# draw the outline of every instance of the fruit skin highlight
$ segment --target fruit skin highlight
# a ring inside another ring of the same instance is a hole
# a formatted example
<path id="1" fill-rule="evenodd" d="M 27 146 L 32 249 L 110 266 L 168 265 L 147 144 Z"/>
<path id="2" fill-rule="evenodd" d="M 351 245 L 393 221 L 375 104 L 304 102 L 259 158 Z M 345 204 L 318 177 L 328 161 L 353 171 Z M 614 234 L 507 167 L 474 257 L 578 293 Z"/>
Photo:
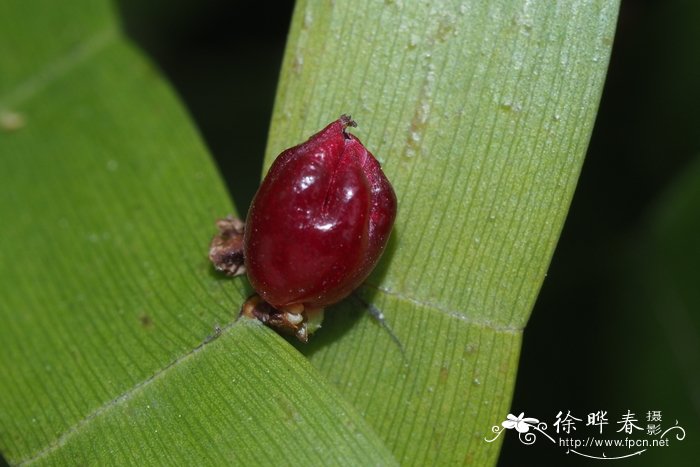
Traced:
<path id="1" fill-rule="evenodd" d="M 263 300 L 276 309 L 297 312 L 324 308 L 345 298 L 364 281 L 376 265 L 388 241 L 395 218 L 397 205 L 394 190 L 382 171 L 379 163 L 355 136 L 345 131 L 348 126 L 356 126 L 350 117 L 343 115 L 305 142 L 282 152 L 276 159 L 255 195 L 247 216 L 244 234 L 244 254 L 246 271 L 253 287 Z"/>

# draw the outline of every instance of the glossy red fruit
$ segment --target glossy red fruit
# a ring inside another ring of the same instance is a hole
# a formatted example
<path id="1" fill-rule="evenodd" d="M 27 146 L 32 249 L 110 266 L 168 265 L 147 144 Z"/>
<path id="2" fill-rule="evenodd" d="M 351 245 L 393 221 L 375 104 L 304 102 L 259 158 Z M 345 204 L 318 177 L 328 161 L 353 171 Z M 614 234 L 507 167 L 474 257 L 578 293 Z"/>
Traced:
<path id="1" fill-rule="evenodd" d="M 248 277 L 254 289 L 268 303 L 276 308 L 302 306 L 306 309 L 322 308 L 346 297 L 365 280 L 377 263 L 387 243 L 396 214 L 396 197 L 391 185 L 383 173 L 378 162 L 356 137 L 345 132 L 347 126 L 355 126 L 348 116 L 342 116 L 304 143 L 284 151 L 277 157 L 255 196 L 248 213 L 244 237 L 244 256 Z"/>

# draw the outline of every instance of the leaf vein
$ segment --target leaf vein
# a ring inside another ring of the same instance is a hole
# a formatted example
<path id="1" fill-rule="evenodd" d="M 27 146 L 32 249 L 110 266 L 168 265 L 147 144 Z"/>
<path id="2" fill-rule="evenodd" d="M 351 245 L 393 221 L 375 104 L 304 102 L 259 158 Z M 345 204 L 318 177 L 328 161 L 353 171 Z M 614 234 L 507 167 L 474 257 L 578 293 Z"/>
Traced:
<path id="1" fill-rule="evenodd" d="M 509 325 L 500 324 L 486 319 L 478 319 L 470 317 L 459 311 L 449 309 L 440 304 L 423 300 L 409 296 L 404 293 L 377 286 L 373 284 L 365 283 L 363 286 L 377 291 L 392 297 L 411 303 L 411 304 L 443 313 L 451 317 L 458 319 L 471 325 L 491 330 L 497 333 L 512 334 L 521 334 L 525 326 Z"/>
<path id="2" fill-rule="evenodd" d="M 57 58 L 41 70 L 18 84 L 11 90 L 4 95 L 0 97 L 0 108 L 7 108 L 14 107 L 31 98 L 47 86 L 66 74 L 78 65 L 82 63 L 113 42 L 118 36 L 116 29 L 108 28 L 81 42 L 68 50 L 66 54 Z"/>
<path id="3" fill-rule="evenodd" d="M 217 329 L 213 335 L 208 336 L 198 345 L 188 352 L 178 357 L 142 381 L 137 383 L 125 392 L 100 406 L 75 423 L 46 446 L 27 458 L 18 462 L 18 465 L 25 465 L 36 461 L 44 457 L 57 450 L 63 446 L 82 429 L 112 408 L 128 400 L 136 395 L 158 379 L 165 376 L 168 372 L 183 362 L 188 360 L 205 349 L 205 347 L 216 339 L 222 334 L 230 330 L 239 320 L 235 320 Z"/>

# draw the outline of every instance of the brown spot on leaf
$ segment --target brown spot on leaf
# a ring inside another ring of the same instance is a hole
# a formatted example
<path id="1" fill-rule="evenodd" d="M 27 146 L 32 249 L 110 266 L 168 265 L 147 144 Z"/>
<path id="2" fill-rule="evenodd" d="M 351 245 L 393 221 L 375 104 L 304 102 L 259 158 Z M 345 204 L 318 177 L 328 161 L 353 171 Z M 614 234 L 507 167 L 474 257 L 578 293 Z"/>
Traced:
<path id="1" fill-rule="evenodd" d="M 444 384 L 446 383 L 449 375 L 449 371 L 448 368 L 444 366 L 440 368 L 439 375 L 439 383 Z"/>
<path id="2" fill-rule="evenodd" d="M 143 328 L 147 329 L 151 329 L 154 327 L 154 323 L 152 317 L 145 313 L 142 313 L 138 318 L 140 323 Z"/>

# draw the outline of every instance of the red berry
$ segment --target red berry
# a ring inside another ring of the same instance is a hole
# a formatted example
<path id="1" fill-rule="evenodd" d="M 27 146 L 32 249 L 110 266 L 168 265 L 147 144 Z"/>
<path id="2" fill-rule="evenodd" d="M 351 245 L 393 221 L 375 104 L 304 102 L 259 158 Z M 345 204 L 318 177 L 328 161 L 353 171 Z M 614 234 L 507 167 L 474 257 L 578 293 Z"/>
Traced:
<path id="1" fill-rule="evenodd" d="M 291 308 L 318 309 L 335 303 L 346 297 L 363 282 L 376 265 L 387 243 L 396 214 L 396 198 L 392 187 L 382 171 L 378 162 L 356 137 L 344 131 L 355 124 L 348 116 L 342 116 L 304 143 L 284 151 L 277 157 L 253 199 L 247 218 L 244 236 L 244 255 L 247 274 L 254 289 L 268 303 L 276 308 Z"/>

